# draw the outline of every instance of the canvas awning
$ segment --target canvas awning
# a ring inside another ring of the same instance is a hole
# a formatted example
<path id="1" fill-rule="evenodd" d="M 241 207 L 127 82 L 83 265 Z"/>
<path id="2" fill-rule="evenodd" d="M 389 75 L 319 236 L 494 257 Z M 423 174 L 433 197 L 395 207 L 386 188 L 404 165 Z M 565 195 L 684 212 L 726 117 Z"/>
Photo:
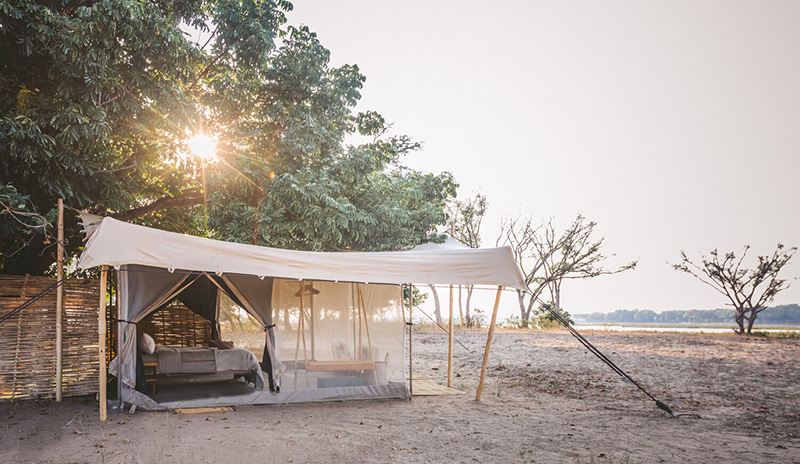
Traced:
<path id="1" fill-rule="evenodd" d="M 527 290 L 521 271 L 514 260 L 512 250 L 508 247 L 477 249 L 464 248 L 399 251 L 395 252 L 315 252 L 287 250 L 228 242 L 164 231 L 128 223 L 106 217 L 90 235 L 79 264 L 82 270 L 102 265 L 117 266 L 135 264 L 173 270 L 202 271 L 217 274 L 235 274 L 296 279 L 389 284 L 431 284 L 498 285 L 523 290 Z"/>

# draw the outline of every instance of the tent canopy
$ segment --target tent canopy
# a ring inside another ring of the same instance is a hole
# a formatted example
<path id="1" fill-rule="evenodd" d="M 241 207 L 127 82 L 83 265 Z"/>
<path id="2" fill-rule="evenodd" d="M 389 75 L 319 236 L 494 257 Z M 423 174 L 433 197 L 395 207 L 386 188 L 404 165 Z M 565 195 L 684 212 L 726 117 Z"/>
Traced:
<path id="1" fill-rule="evenodd" d="M 106 217 L 90 235 L 78 267 L 86 269 L 101 265 L 118 266 L 134 264 L 173 270 L 201 271 L 216 274 L 235 274 L 293 279 L 394 284 L 433 284 L 500 285 L 521 290 L 527 290 L 523 276 L 509 247 L 474 249 L 455 247 L 435 247 L 393 252 L 315 252 L 287 250 L 228 242 L 170 232 L 127 223 Z"/>

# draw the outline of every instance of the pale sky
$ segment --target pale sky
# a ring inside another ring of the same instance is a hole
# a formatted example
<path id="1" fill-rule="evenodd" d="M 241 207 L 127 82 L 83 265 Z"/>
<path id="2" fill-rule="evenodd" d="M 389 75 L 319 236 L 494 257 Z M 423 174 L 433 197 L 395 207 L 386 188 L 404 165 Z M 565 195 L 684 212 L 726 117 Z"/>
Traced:
<path id="1" fill-rule="evenodd" d="M 678 262 L 680 249 L 696 257 L 715 248 L 738 251 L 748 243 L 754 256 L 773 252 L 777 243 L 800 246 L 800 152 L 800 1 L 527 1 L 507 2 L 443 1 L 296 1 L 288 22 L 308 25 L 331 52 L 333 65 L 357 64 L 367 78 L 358 110 L 376 110 L 394 125 L 394 133 L 407 134 L 424 143 L 424 150 L 407 158 L 408 166 L 432 172 L 451 171 L 461 186 L 459 196 L 464 199 L 478 190 L 487 196 L 490 210 L 483 227 L 483 246 L 494 246 L 501 215 L 533 214 L 540 221 L 552 216 L 564 226 L 579 213 L 597 222 L 598 236 L 605 236 L 605 254 L 615 254 L 609 265 L 639 260 L 639 268 L 623 274 L 563 285 L 562 307 L 576 313 L 622 309 L 698 309 L 723 307 L 726 299 L 692 277 L 672 270 L 667 262 Z M 774 304 L 800 303 L 800 281 L 796 281 Z M 800 277 L 800 253 L 784 271 L 783 277 Z M 513 295 L 506 296 L 504 313 L 516 311 Z"/>

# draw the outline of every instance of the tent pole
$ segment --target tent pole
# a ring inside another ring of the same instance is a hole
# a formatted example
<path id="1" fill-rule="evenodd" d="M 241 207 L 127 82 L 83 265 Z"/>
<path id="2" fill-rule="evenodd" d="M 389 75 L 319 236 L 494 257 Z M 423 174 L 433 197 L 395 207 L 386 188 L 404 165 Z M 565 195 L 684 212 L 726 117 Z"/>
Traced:
<path id="1" fill-rule="evenodd" d="M 100 278 L 100 289 L 98 323 L 99 361 L 99 385 L 100 421 L 106 421 L 107 417 L 107 404 L 106 400 L 107 394 L 106 369 L 106 291 L 107 275 L 108 265 L 103 265 L 101 269 Z"/>
<path id="2" fill-rule="evenodd" d="M 305 328 L 306 324 L 303 321 L 302 340 L 304 356 L 304 367 L 306 383 L 306 388 L 309 388 L 308 367 L 308 356 L 307 349 L 305 332 Z M 305 286 L 303 281 L 301 281 L 300 300 L 300 307 L 301 319 L 305 320 L 306 315 L 304 307 L 304 290 Z"/>
<path id="3" fill-rule="evenodd" d="M 353 358 L 355 361 L 356 345 L 356 315 L 355 310 L 356 306 L 356 299 L 354 287 L 356 285 L 352 283 L 350 288 L 351 292 L 351 309 L 353 336 Z"/>
<path id="4" fill-rule="evenodd" d="M 407 327 L 405 315 L 405 300 L 403 292 L 403 287 L 404 286 L 400 285 L 401 315 L 401 319 L 403 322 L 403 354 L 400 360 L 405 359 L 405 345 L 406 327 Z M 405 377 L 405 366 L 403 366 L 403 374 Z M 411 398 L 409 394 L 409 401 Z"/>
<path id="5" fill-rule="evenodd" d="M 497 292 L 492 315 L 485 349 L 484 357 L 482 363 L 479 383 L 476 394 L 476 401 L 480 401 L 485 382 L 485 378 L 490 350 L 495 328 L 500 299 L 503 287 L 502 286 L 498 286 Z"/>
<path id="6" fill-rule="evenodd" d="M 409 393 L 410 397 L 413 397 L 413 334 L 413 319 L 412 315 L 413 305 L 413 301 L 410 294 L 408 303 L 409 309 L 409 376 Z M 411 284 L 408 284 L 409 291 L 411 292 Z"/>
<path id="7" fill-rule="evenodd" d="M 357 360 L 363 360 L 363 351 L 362 346 L 363 348 L 362 331 L 362 320 L 361 315 L 360 302 L 357 301 L 358 321 L 358 337 Z M 360 286 L 361 284 L 356 283 L 357 294 L 361 291 Z"/>
<path id="8" fill-rule="evenodd" d="M 301 289 L 300 297 L 301 299 L 301 303 L 300 308 L 298 312 L 299 317 L 298 322 L 297 334 L 295 355 L 294 364 L 294 389 L 297 390 L 297 379 L 299 352 L 301 332 L 303 329 L 303 324 L 302 301 L 302 281 L 300 281 Z"/>
<path id="9" fill-rule="evenodd" d="M 62 401 L 62 385 L 63 363 L 63 331 L 62 327 L 63 317 L 63 285 L 58 285 L 56 291 L 56 386 L 56 402 Z M 64 238 L 63 225 L 64 208 L 63 203 L 63 199 L 59 198 L 57 203 L 58 211 L 57 234 L 57 282 L 61 282 L 63 278 L 63 256 L 64 252 L 63 243 Z"/>
<path id="10" fill-rule="evenodd" d="M 122 303 L 120 299 L 120 292 L 121 288 L 120 281 L 127 278 L 125 277 L 127 269 L 127 266 L 122 266 L 119 272 L 115 273 L 116 281 L 115 289 L 116 305 L 114 308 L 116 324 L 116 336 L 112 338 L 116 339 L 116 353 L 118 357 L 121 352 L 123 344 L 122 342 L 123 322 L 120 321 L 120 312 Z M 117 385 L 117 406 L 114 411 L 122 411 L 124 407 L 124 403 L 122 393 L 122 387 L 123 383 L 118 378 L 116 383 Z"/>
<path id="11" fill-rule="evenodd" d="M 310 294 L 310 315 L 309 319 L 310 325 L 311 350 L 311 359 L 314 360 L 316 359 L 315 354 L 315 321 L 314 300 L 314 296 L 313 292 L 309 292 Z"/>
<path id="12" fill-rule="evenodd" d="M 453 285 L 451 284 L 449 288 L 449 319 L 448 342 L 448 360 L 447 383 L 447 387 L 452 387 L 452 377 L 453 355 L 453 343 L 454 313 L 454 302 Z"/>

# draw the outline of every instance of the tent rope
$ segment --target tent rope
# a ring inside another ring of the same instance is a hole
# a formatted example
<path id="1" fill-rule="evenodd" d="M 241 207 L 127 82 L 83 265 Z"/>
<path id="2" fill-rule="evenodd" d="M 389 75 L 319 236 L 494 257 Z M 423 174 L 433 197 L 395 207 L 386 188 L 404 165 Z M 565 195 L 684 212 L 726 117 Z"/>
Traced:
<path id="1" fill-rule="evenodd" d="M 418 306 L 415 307 L 421 312 L 439 327 L 443 331 L 447 334 L 449 335 L 449 331 L 433 318 L 425 312 Z M 470 353 L 474 353 L 474 350 L 472 350 L 467 347 L 460 341 L 454 336 L 454 340 L 465 349 Z M 410 325 L 412 324 L 408 323 L 406 323 Z"/>
<path id="2" fill-rule="evenodd" d="M 0 317 L 0 324 L 4 322 L 47 295 L 70 279 L 74 277 L 74 273 L 73 275 L 69 275 L 52 284 L 36 295 L 35 295 L 24 302 L 19 306 L 13 309 Z"/>
<path id="3" fill-rule="evenodd" d="M 671 408 L 656 398 L 606 356 L 580 333 L 560 315 L 548 306 L 543 306 L 552 317 L 562 325 L 582 344 L 593 354 L 606 364 L 610 368 L 619 375 L 633 384 L 654 402 L 658 408 L 668 413 L 671 417 L 676 418 L 682 416 L 694 416 L 700 418 L 699 414 L 687 413 L 677 414 L 671 410 Z M 540 303 L 542 302 L 537 298 Z"/>

